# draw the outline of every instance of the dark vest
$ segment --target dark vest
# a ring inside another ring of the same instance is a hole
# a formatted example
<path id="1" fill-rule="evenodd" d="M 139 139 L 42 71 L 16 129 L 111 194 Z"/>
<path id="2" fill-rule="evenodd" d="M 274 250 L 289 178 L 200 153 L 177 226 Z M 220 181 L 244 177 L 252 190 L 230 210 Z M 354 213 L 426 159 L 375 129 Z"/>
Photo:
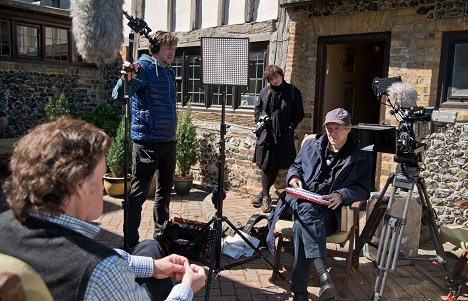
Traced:
<path id="1" fill-rule="evenodd" d="M 164 68 L 156 63 L 153 63 L 147 60 L 139 60 L 139 64 L 145 73 L 148 81 L 146 86 L 140 89 L 132 96 L 131 103 L 131 112 L 132 116 L 131 127 L 131 139 L 140 142 L 148 141 L 163 142 L 171 141 L 176 139 L 177 116 L 176 107 L 176 94 L 175 77 L 172 68 Z"/>
<path id="2" fill-rule="evenodd" d="M 31 265 L 40 275 L 45 282 L 55 301 L 61 301 L 83 300 L 89 279 L 97 263 L 109 256 L 117 254 L 113 249 L 98 243 L 74 231 L 49 222 L 32 217 L 27 218 L 25 225 L 20 224 L 13 215 L 11 209 L 0 215 L 0 252 L 17 258 Z"/>

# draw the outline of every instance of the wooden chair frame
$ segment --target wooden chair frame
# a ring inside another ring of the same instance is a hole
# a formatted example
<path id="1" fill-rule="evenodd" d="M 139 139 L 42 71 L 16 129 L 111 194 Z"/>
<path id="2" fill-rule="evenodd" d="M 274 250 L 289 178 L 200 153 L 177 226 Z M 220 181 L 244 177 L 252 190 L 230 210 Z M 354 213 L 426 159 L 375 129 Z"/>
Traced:
<path id="1" fill-rule="evenodd" d="M 352 210 L 352 217 L 353 219 L 351 227 L 348 229 L 347 234 L 344 240 L 336 243 L 343 249 L 345 246 L 348 242 L 348 247 L 346 251 L 344 251 L 327 248 L 327 257 L 338 257 L 346 259 L 345 274 L 344 276 L 336 275 L 333 276 L 337 278 L 342 278 L 344 295 L 346 295 L 350 277 L 354 270 L 352 263 L 352 256 L 355 244 L 356 244 L 359 238 L 359 208 L 362 202 L 363 201 L 356 201 L 346 210 Z M 292 235 L 278 232 L 276 228 L 274 233 L 277 240 L 277 245 L 275 255 L 274 265 L 278 270 L 279 268 L 283 250 L 283 247 L 293 245 Z M 338 233 L 327 237 L 327 243 L 334 242 L 336 237 L 343 234 L 342 231 Z M 272 280 L 276 281 L 276 273 L 273 273 Z M 285 232 L 292 232 L 292 220 L 291 223 L 291 229 Z M 284 239 L 288 237 L 288 241 Z"/>

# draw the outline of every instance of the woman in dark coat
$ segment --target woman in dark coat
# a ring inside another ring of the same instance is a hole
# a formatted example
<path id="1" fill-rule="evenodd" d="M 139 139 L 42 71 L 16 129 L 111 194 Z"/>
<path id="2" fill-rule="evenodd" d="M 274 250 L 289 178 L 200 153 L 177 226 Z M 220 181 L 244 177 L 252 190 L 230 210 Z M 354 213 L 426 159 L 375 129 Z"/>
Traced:
<path id="1" fill-rule="evenodd" d="M 280 169 L 288 169 L 294 161 L 296 154 L 294 143 L 294 130 L 302 120 L 304 115 L 302 99 L 301 94 L 299 89 L 285 81 L 283 71 L 278 65 L 270 65 L 265 68 L 264 77 L 269 84 L 261 90 L 259 97 L 255 106 L 254 114 L 257 125 L 255 132 L 257 137 L 254 161 L 261 170 L 262 191 L 252 202 L 254 207 L 261 207 L 262 211 L 266 213 L 271 211 L 271 198 L 269 194 L 270 187 L 273 185 Z"/>

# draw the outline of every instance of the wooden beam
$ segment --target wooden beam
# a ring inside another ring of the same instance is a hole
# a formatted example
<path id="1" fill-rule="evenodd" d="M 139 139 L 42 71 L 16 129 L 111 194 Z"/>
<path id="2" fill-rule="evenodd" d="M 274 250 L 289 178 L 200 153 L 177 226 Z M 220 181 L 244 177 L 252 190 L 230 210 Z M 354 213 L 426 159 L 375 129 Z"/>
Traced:
<path id="1" fill-rule="evenodd" d="M 244 15 L 245 23 L 251 23 L 253 20 L 253 16 L 255 4 L 255 0 L 245 0 L 245 13 Z"/>

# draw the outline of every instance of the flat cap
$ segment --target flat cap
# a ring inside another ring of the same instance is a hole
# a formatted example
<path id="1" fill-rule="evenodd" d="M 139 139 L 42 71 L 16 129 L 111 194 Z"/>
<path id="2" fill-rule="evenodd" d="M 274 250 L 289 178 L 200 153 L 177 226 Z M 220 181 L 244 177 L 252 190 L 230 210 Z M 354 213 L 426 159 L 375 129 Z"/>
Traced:
<path id="1" fill-rule="evenodd" d="M 326 114 L 325 121 L 323 124 L 324 125 L 328 123 L 336 123 L 347 126 L 351 126 L 351 115 L 345 109 L 341 108 L 338 108 L 331 111 Z"/>

